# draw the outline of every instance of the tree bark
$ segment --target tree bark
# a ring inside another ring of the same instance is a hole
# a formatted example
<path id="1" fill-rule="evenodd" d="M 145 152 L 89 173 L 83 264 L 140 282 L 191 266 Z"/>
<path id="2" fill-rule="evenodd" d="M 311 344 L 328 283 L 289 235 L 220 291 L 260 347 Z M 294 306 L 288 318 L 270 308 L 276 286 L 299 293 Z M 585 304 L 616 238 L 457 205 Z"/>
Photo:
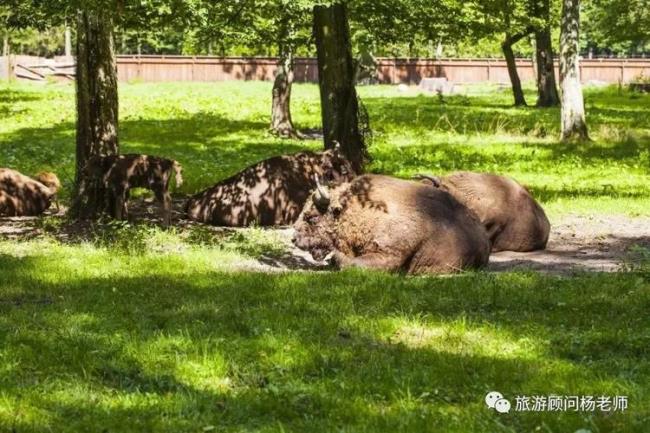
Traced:
<path id="1" fill-rule="evenodd" d="M 7 35 L 6 35 L 4 36 L 3 37 L 3 45 L 2 56 L 9 56 L 9 39 Z"/>
<path id="2" fill-rule="evenodd" d="M 559 105 L 559 97 L 556 84 L 551 37 L 550 27 L 547 27 L 542 30 L 535 32 L 537 73 L 538 98 L 536 104 L 537 107 L 550 107 Z"/>
<path id="3" fill-rule="evenodd" d="M 561 136 L 562 140 L 576 139 L 581 140 L 589 140 L 584 108 L 584 103 L 580 79 L 579 60 L 579 34 L 580 4 L 579 0 L 562 0 L 560 47 L 560 76 L 561 98 Z"/>
<path id="4" fill-rule="evenodd" d="M 313 10 L 314 14 L 314 33 L 317 52 L 322 119 L 325 148 L 333 148 L 338 142 L 343 152 L 352 164 L 355 170 L 359 173 L 363 171 L 363 166 L 368 159 L 366 145 L 359 127 L 359 104 L 355 87 L 355 67 L 352 56 L 346 8 L 344 4 L 337 3 L 330 6 L 315 6 Z"/>
<path id="5" fill-rule="evenodd" d="M 513 45 L 526 36 L 526 33 L 520 33 L 515 35 L 506 34 L 505 39 L 502 44 L 502 51 L 503 51 L 511 83 L 515 106 L 527 106 L 520 80 L 517 70 L 515 57 L 512 48 Z"/>
<path id="6" fill-rule="evenodd" d="M 100 183 L 84 175 L 83 168 L 91 156 L 119 154 L 118 133 L 118 108 L 117 73 L 113 42 L 113 29 L 112 18 L 109 13 L 85 10 L 78 13 L 77 20 L 77 36 L 76 89 L 77 111 L 76 144 L 76 181 L 77 195 L 72 210 L 74 216 L 84 218 L 93 218 L 106 209 L 106 193 Z"/>
<path id="7" fill-rule="evenodd" d="M 64 53 L 66 57 L 71 57 L 72 55 L 72 48 L 71 31 L 70 27 L 66 24 L 65 29 L 65 49 Z"/>
<path id="8" fill-rule="evenodd" d="M 535 28 L 534 37 L 536 72 L 538 95 L 536 107 L 550 107 L 559 105 L 560 102 L 555 78 L 550 21 L 550 0 L 532 0 L 532 6 L 531 11 L 533 16 L 544 23 Z"/>
<path id="9" fill-rule="evenodd" d="M 272 91 L 272 103 L 271 130 L 276 134 L 283 137 L 292 138 L 300 138 L 300 134 L 296 131 L 292 121 L 290 107 L 292 85 L 294 77 L 293 66 L 293 55 L 292 50 L 288 47 L 281 47 L 280 52 L 280 60 Z"/>

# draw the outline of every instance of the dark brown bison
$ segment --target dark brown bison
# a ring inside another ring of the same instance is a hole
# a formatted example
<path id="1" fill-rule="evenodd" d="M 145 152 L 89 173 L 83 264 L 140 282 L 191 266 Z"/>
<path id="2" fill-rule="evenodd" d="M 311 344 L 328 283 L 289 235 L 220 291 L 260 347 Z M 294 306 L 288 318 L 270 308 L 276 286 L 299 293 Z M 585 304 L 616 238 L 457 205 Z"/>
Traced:
<path id="1" fill-rule="evenodd" d="M 112 210 L 113 215 L 117 220 L 127 217 L 127 204 L 130 189 L 138 187 L 152 190 L 162 209 L 163 224 L 167 226 L 171 225 L 171 197 L 169 193 L 169 183 L 174 173 L 177 187 L 182 185 L 182 167 L 177 161 L 149 155 L 131 154 L 123 155 L 95 156 L 90 158 L 83 169 L 85 177 L 90 182 L 99 182 L 106 190 L 112 202 L 106 207 Z"/>
<path id="2" fill-rule="evenodd" d="M 61 185 L 59 179 L 55 174 L 47 172 L 43 172 L 32 178 L 22 174 L 20 172 L 6 168 L 0 168 L 0 216 L 36 216 L 41 214 L 50 207 L 51 203 L 56 200 L 56 194 Z"/>
<path id="3" fill-rule="evenodd" d="M 239 173 L 190 198 L 186 205 L 186 211 L 189 219 L 214 225 L 239 226 L 259 225 L 266 226 L 292 224 L 298 217 L 310 193 L 315 187 L 315 176 L 330 181 L 339 182 L 349 180 L 354 176 L 352 166 L 337 147 L 323 152 L 303 152 L 291 155 L 277 156 L 260 162 L 245 169 Z"/>
<path id="4" fill-rule="evenodd" d="M 492 251 L 531 251 L 545 248 L 549 237 L 550 229 L 550 224 L 543 209 L 523 186 L 509 178 L 487 173 L 459 172 L 442 177 L 419 175 L 417 177 L 428 179 L 438 188 L 449 193 L 473 212 L 486 229 L 492 245 Z"/>
<path id="5" fill-rule="evenodd" d="M 341 267 L 356 266 L 412 273 L 446 273 L 485 265 L 488 261 L 490 245 L 485 231 L 467 209 L 446 192 L 418 183 L 377 175 L 364 175 L 335 188 L 330 192 L 321 187 L 317 188 L 295 224 L 294 245 L 310 252 L 318 261 L 333 253 L 333 261 Z"/>

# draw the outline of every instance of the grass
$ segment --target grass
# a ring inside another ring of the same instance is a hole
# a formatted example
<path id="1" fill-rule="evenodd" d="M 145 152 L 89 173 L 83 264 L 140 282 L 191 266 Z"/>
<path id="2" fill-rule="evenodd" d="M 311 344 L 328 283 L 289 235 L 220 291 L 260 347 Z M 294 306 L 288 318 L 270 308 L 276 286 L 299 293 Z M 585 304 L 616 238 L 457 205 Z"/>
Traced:
<path id="1" fill-rule="evenodd" d="M 317 431 L 572 432 L 582 428 L 595 432 L 644 432 L 650 420 L 650 316 L 650 274 L 646 272 L 578 276 L 571 278 L 549 277 L 534 273 L 493 274 L 471 273 L 449 278 L 410 278 L 365 272 L 260 274 L 228 271 L 230 254 L 186 245 L 182 252 L 117 253 L 114 249 L 81 245 L 73 246 L 34 241 L 17 245 L 0 243 L 0 341 L 0 430 L 23 432 L 58 431 L 172 432 L 229 431 Z M 631 409 L 623 413 L 512 413 L 500 416 L 484 408 L 484 393 L 495 388 L 512 399 L 517 395 L 628 395 Z"/>
<path id="2" fill-rule="evenodd" d="M 0 431 L 17 432 L 376 432 L 578 432 L 645 432 L 650 422 L 650 272 L 648 263 L 620 273 L 549 276 L 533 272 L 469 273 L 447 277 L 407 277 L 364 271 L 264 273 L 244 270 L 260 256 L 282 252 L 272 232 L 258 229 L 217 236 L 205 228 L 163 230 L 144 224 L 109 223 L 84 241 L 60 242 L 47 234 L 59 231 L 61 221 L 47 217 L 38 223 L 46 234 L 30 241 L 0 240 Z M 587 91 L 587 108 L 594 142 L 583 145 L 557 143 L 558 110 L 511 109 L 509 93 L 490 88 L 470 88 L 467 95 L 441 99 L 381 86 L 361 88 L 375 131 L 370 170 L 405 177 L 420 171 L 443 173 L 459 169 L 505 172 L 528 184 L 554 219 L 564 213 L 650 215 L 650 119 L 647 115 L 650 98 L 610 89 Z M 221 83 L 213 84 L 131 84 L 121 86 L 121 136 L 123 152 L 155 153 L 182 161 L 187 182 L 180 193 L 191 193 L 270 155 L 320 147 L 320 143 L 280 140 L 267 133 L 270 87 L 269 83 Z M 48 168 L 60 173 L 69 189 L 73 178 L 74 96 L 71 86 L 0 85 L 0 164 L 31 173 Z M 581 412 L 514 412 L 499 415 L 485 408 L 483 397 L 496 389 L 512 400 L 518 395 L 627 395 L 630 407 L 625 413 Z M 294 89 L 293 114 L 300 128 L 319 127 L 317 88 L 301 84 Z"/>
<path id="3" fill-rule="evenodd" d="M 529 186 L 551 214 L 575 211 L 582 213 L 624 213 L 628 215 L 650 215 L 650 173 L 650 118 L 648 112 L 650 97 L 612 88 L 586 91 L 586 103 L 593 142 L 581 145 L 558 143 L 559 109 L 512 109 L 510 91 L 489 87 L 469 88 L 466 95 L 443 98 L 419 95 L 415 89 L 403 94 L 390 85 L 359 88 L 370 113 L 375 139 L 371 151 L 374 160 L 370 171 L 406 177 L 418 172 L 443 173 L 462 169 L 503 173 L 515 178 Z M 179 160 L 185 168 L 187 182 L 181 193 L 192 193 L 241 170 L 246 165 L 273 155 L 320 147 L 321 143 L 278 139 L 267 133 L 271 84 L 258 82 L 247 83 L 125 84 L 120 87 L 120 137 L 123 152 L 137 152 L 163 155 Z M 0 162 L 29 173 L 51 168 L 61 174 L 69 189 L 74 176 L 74 89 L 71 85 L 23 86 L 0 85 L 0 112 L 6 116 L 0 123 Z M 313 85 L 295 85 L 292 105 L 293 115 L 300 128 L 318 128 L 320 123 L 318 89 Z M 529 91 L 528 101 L 535 100 Z"/>

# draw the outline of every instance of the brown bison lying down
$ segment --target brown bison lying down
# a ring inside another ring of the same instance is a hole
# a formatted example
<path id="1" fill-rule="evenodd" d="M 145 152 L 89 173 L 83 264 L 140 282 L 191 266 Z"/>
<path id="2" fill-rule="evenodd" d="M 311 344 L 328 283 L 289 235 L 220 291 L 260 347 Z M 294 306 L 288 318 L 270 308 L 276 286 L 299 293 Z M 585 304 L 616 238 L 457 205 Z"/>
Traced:
<path id="1" fill-rule="evenodd" d="M 505 177 L 486 173 L 458 172 L 444 177 L 435 177 L 419 175 L 417 177 L 428 179 L 438 188 L 449 193 L 473 212 L 485 228 L 492 244 L 492 251 L 531 251 L 545 248 L 547 243 L 550 231 L 550 224 L 542 208 L 525 188 L 513 180 Z"/>
<path id="2" fill-rule="evenodd" d="M 254 224 L 264 226 L 292 224 L 298 217 L 310 193 L 316 187 L 315 176 L 331 181 L 349 180 L 353 175 L 352 167 L 339 150 L 335 148 L 322 152 L 303 152 L 291 155 L 278 156 L 260 162 L 243 170 L 239 173 L 190 198 L 186 205 L 186 211 L 189 219 L 214 225 L 237 226 L 246 226 Z"/>
<path id="3" fill-rule="evenodd" d="M 61 185 L 57 176 L 52 173 L 44 172 L 39 174 L 33 179 L 14 170 L 6 168 L 0 168 L 0 216 L 36 216 L 41 214 L 50 207 L 51 203 L 55 200 L 56 194 Z"/>
<path id="4" fill-rule="evenodd" d="M 313 196 L 308 202 L 295 225 L 294 243 L 298 247 L 309 251 L 315 259 L 321 260 L 333 252 L 334 262 L 343 267 L 356 266 L 412 273 L 431 273 L 459 271 L 463 269 L 483 266 L 488 262 L 490 246 L 485 231 L 467 209 L 446 192 L 421 184 L 378 175 L 364 175 L 335 188 L 330 192 L 319 186 Z"/>
<path id="5" fill-rule="evenodd" d="M 177 187 L 182 185 L 182 167 L 177 161 L 149 155 L 133 154 L 125 154 L 123 155 L 95 156 L 90 158 L 84 168 L 85 177 L 92 182 L 97 182 L 107 190 L 110 202 L 107 207 L 111 210 L 113 218 L 120 219 L 127 217 L 127 202 L 129 198 L 131 189 L 137 187 L 149 189 L 153 192 L 162 209 L 163 224 L 167 226 L 171 225 L 171 197 L 169 191 L 169 183 L 174 173 Z"/>

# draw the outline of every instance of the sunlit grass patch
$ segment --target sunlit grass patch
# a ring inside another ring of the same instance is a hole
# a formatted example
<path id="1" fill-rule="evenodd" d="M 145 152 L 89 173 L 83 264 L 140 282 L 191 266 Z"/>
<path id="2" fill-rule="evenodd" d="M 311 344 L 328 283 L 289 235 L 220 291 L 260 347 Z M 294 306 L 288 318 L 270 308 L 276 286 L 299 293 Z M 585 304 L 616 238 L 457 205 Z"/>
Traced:
<path id="1" fill-rule="evenodd" d="M 231 272 L 214 262 L 225 254 L 207 242 L 193 244 L 189 251 L 158 251 L 149 249 L 136 253 L 87 243 L 62 245 L 49 241 L 0 242 L 0 386 L 0 427 L 22 431 L 85 431 L 100 423 L 113 431 L 200 431 L 210 426 L 227 431 L 331 431 L 332 419 L 342 428 L 355 431 L 484 431 L 533 430 L 542 423 L 557 432 L 589 427 L 617 431 L 644 431 L 649 396 L 643 385 L 649 380 L 647 307 L 650 297 L 647 272 L 553 278 L 533 273 L 490 274 L 478 272 L 448 277 L 407 277 L 364 271 L 283 273 Z M 520 394 L 622 394 L 635 403 L 627 413 L 610 416 L 595 413 L 587 422 L 581 414 L 563 413 L 513 414 L 498 418 L 484 407 L 483 396 L 493 388 L 511 397 Z"/>
<path id="2" fill-rule="evenodd" d="M 31 241 L 0 241 L 0 431 L 239 432 L 337 431 L 552 432 L 645 432 L 650 421 L 650 321 L 650 278 L 647 256 L 624 273 L 551 276 L 530 272 L 501 273 L 471 272 L 450 276 L 410 277 L 358 270 L 262 273 L 259 259 L 286 253 L 277 233 L 263 229 L 223 230 L 204 226 L 164 230 L 152 224 L 101 221 L 81 236 L 61 238 L 69 222 L 59 218 L 43 218 L 35 225 L 43 234 Z M 514 109 L 510 93 L 493 87 L 468 88 L 465 94 L 441 98 L 411 89 L 404 93 L 391 86 L 360 87 L 375 133 L 370 171 L 407 178 L 416 173 L 442 174 L 457 170 L 491 171 L 511 176 L 525 184 L 542 203 L 554 222 L 564 213 L 650 215 L 648 96 L 635 97 L 615 89 L 586 90 L 587 107 L 593 142 L 580 145 L 558 143 L 559 110 Z M 321 141 L 281 140 L 267 133 L 271 83 L 121 84 L 121 142 L 123 151 L 153 153 L 177 159 L 184 165 L 187 182 L 179 194 L 192 193 L 271 155 L 321 148 Z M 74 90 L 72 86 L 0 85 L 0 165 L 32 173 L 49 168 L 61 174 L 68 194 L 72 188 L 74 144 Z M 492 389 L 512 398 L 516 395 L 629 395 L 630 407 L 626 413 L 511 413 L 500 416 L 486 409 L 482 398 Z M 295 85 L 292 104 L 294 118 L 300 128 L 319 128 L 318 88 L 313 85 Z"/>
<path id="3" fill-rule="evenodd" d="M 650 200 L 649 184 L 650 124 L 647 114 L 648 96 L 633 94 L 617 88 L 586 89 L 587 113 L 593 142 L 577 146 L 559 143 L 559 109 L 512 108 L 510 91 L 493 86 L 466 86 L 462 94 L 440 97 L 411 88 L 405 93 L 392 86 L 361 86 L 358 90 L 368 109 L 375 139 L 369 153 L 374 157 L 369 171 L 407 177 L 419 172 L 445 173 L 457 170 L 489 171 L 509 175 L 527 184 L 553 212 L 568 211 L 649 215 L 643 201 Z M 176 159 L 184 165 L 186 182 L 178 193 L 193 193 L 237 172 L 247 165 L 273 155 L 320 148 L 320 141 L 282 140 L 268 133 L 271 84 L 263 82 L 228 82 L 224 83 L 158 83 L 120 84 L 120 131 L 122 151 L 156 154 Z M 0 111 L 8 113 L 0 123 L 0 162 L 32 174 L 45 169 L 57 171 L 64 182 L 64 197 L 71 191 L 74 175 L 74 88 L 63 85 L 34 86 L 17 84 L 0 86 Z M 320 111 L 317 85 L 295 84 L 292 100 L 292 112 L 298 128 L 320 128 Z M 534 101 L 534 88 L 526 88 L 528 99 Z"/>

